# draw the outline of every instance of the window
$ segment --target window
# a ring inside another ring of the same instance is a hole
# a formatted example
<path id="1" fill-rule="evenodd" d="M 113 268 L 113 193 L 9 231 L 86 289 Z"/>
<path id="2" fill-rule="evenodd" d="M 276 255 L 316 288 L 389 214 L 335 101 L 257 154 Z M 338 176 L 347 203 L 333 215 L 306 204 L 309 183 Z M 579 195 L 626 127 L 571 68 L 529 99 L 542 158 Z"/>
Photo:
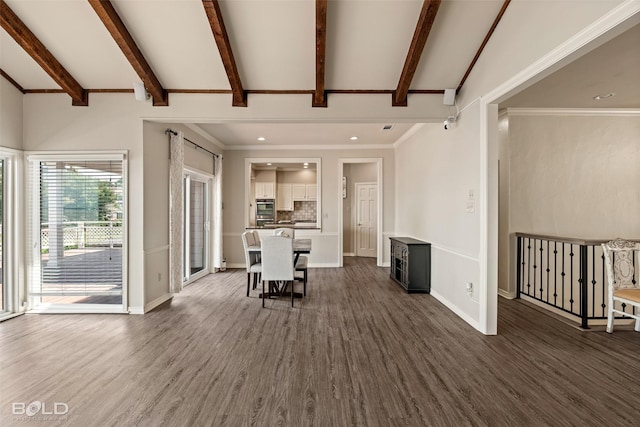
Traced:
<path id="1" fill-rule="evenodd" d="M 126 259 L 124 253 L 126 238 L 124 216 L 126 200 L 124 196 L 125 180 L 125 163 L 123 155 L 107 156 L 44 158 L 30 157 L 30 161 L 33 196 L 31 200 L 32 235 L 33 247 L 29 280 L 29 296 L 30 308 L 37 311 L 77 310 L 93 312 L 108 311 L 122 311 L 126 308 L 124 266 Z"/>

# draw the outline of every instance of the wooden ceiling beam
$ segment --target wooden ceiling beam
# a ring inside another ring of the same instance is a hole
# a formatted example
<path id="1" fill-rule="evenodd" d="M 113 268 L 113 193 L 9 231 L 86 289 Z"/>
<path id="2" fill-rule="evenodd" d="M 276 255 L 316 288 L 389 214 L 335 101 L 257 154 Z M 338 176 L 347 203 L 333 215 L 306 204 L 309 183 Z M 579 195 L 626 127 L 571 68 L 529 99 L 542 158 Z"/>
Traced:
<path id="1" fill-rule="evenodd" d="M 154 106 L 168 106 L 168 94 L 161 84 L 132 37 L 110 0 L 88 0 L 90 4 L 126 57 L 144 84 L 146 89 L 152 96 Z"/>
<path id="2" fill-rule="evenodd" d="M 441 0 L 424 0 L 421 12 L 414 33 L 413 37 L 396 90 L 393 94 L 392 103 L 393 106 L 407 106 L 407 95 L 421 56 L 425 46 L 439 8 Z"/>
<path id="3" fill-rule="evenodd" d="M 0 25 L 38 64 L 72 99 L 72 105 L 77 106 L 88 106 L 88 93 L 73 77 L 24 23 L 9 7 L 4 0 L 0 0 Z"/>
<path id="4" fill-rule="evenodd" d="M 465 73 L 457 88 L 456 92 L 460 91 L 460 90 L 471 72 L 482 52 L 488 42 L 501 19 L 510 3 L 511 0 L 505 0 L 502 6 L 491 27 L 485 37 L 482 43 Z"/>
<path id="5" fill-rule="evenodd" d="M 224 24 L 223 19 L 218 0 L 202 0 L 203 5 L 216 43 L 224 66 L 228 77 L 232 92 L 232 106 L 247 107 L 247 93 L 243 88 L 234 57 L 226 28 Z"/>
<path id="6" fill-rule="evenodd" d="M 0 75 L 3 77 L 24 95 L 26 92 L 24 88 L 15 81 L 12 77 L 7 74 L 4 70 L 0 69 Z"/>
<path id="7" fill-rule="evenodd" d="M 316 0 L 316 57 L 316 85 L 313 97 L 312 107 L 327 107 L 327 98 L 325 88 L 325 70 L 326 48 L 326 35 L 327 13 L 327 0 Z"/>

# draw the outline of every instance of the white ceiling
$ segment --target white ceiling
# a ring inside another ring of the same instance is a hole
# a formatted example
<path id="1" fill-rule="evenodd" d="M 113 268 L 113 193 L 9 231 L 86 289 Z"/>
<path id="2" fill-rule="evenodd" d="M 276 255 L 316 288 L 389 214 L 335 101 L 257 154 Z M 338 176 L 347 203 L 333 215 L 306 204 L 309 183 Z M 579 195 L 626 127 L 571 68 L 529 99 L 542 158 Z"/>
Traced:
<path id="1" fill-rule="evenodd" d="M 313 90 L 315 86 L 315 2 L 311 0 L 221 0 L 221 8 L 243 87 L 250 90 Z M 355 90 L 392 90 L 396 88 L 423 0 L 329 0 L 327 12 L 326 89 Z M 210 28 L 201 0 L 112 0 L 115 8 L 165 89 L 229 89 L 230 85 Z M 133 83 L 140 80 L 90 5 L 87 0 L 4 0 L 85 89 L 132 89 Z M 640 108 L 640 87 L 638 80 L 640 65 L 640 30 L 636 27 L 504 102 L 500 107 L 530 107 L 581 108 L 585 107 Z M 411 89 L 440 89 L 457 87 L 502 5 L 504 0 L 443 0 L 411 85 Z M 198 127 L 228 147 L 307 145 L 360 146 L 390 145 L 411 128 L 412 123 L 199 123 Z M 0 68 L 25 89 L 59 89 L 57 85 L 18 45 L 4 30 L 0 30 Z M 614 98 L 596 103 L 591 99 L 595 94 L 616 91 Z M 379 131 L 384 124 L 395 124 L 391 132 Z M 425 116 L 425 122 L 445 118 Z M 257 136 L 266 136 L 267 142 L 256 141 Z M 354 134 L 360 138 L 355 142 L 348 139 Z"/>
<path id="2" fill-rule="evenodd" d="M 265 123 L 223 123 L 221 124 L 197 124 L 201 129 L 228 147 L 271 148 L 275 146 L 341 146 L 350 147 L 392 144 L 411 128 L 413 124 L 407 123 Z M 382 130 L 384 125 L 393 125 L 392 130 Z M 257 137 L 264 137 L 266 141 L 258 141 Z M 358 137 L 357 141 L 350 140 L 354 136 Z"/>
<path id="3" fill-rule="evenodd" d="M 525 108 L 640 108 L 640 24 L 630 29 L 519 93 L 499 105 L 503 108 L 514 107 Z M 615 93 L 613 97 L 602 100 L 594 100 L 595 95 Z"/>

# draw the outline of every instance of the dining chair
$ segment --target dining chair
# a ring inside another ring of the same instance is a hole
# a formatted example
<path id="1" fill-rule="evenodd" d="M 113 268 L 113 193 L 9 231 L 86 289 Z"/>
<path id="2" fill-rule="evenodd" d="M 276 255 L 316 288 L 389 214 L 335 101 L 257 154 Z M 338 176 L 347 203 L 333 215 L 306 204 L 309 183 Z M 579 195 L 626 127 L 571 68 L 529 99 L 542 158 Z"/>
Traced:
<path id="1" fill-rule="evenodd" d="M 274 229 L 274 235 L 277 236 L 290 237 L 288 238 L 294 239 L 295 237 L 295 229 L 291 228 L 286 228 L 280 227 L 282 228 L 278 228 Z"/>
<path id="2" fill-rule="evenodd" d="M 298 256 L 298 258 L 295 267 L 295 271 L 304 273 L 302 278 L 303 282 L 303 295 L 306 296 L 307 281 L 308 275 L 308 258 L 304 256 Z M 295 239 L 295 229 L 291 228 L 283 228 L 277 228 L 273 231 L 275 236 L 290 237 L 288 238 Z"/>
<path id="3" fill-rule="evenodd" d="M 614 319 L 616 313 L 628 317 L 636 319 L 635 326 L 635 331 L 640 332 L 640 284 L 636 272 L 635 267 L 640 266 L 640 243 L 628 241 L 621 239 L 618 239 L 602 244 L 604 254 L 608 285 L 608 310 L 606 332 L 613 333 Z M 630 312 L 626 312 L 616 308 L 615 303 L 617 302 L 631 308 Z"/>
<path id="4" fill-rule="evenodd" d="M 254 244 L 259 245 L 261 241 L 259 233 L 257 230 L 254 230 L 252 231 L 254 240 Z M 260 254 L 258 253 L 257 252 L 256 257 L 257 261 L 260 262 Z"/>
<path id="5" fill-rule="evenodd" d="M 280 236 L 265 236 L 261 242 L 262 264 L 262 306 L 265 307 L 265 281 L 270 282 L 274 281 L 279 282 L 283 282 L 282 291 L 286 289 L 287 284 L 291 282 L 291 303 L 293 308 L 294 302 L 294 267 L 292 259 L 293 255 L 293 240 L 289 238 L 284 238 Z M 271 292 L 271 285 L 269 289 Z"/>
<path id="6" fill-rule="evenodd" d="M 242 235 L 243 247 L 244 247 L 246 267 L 247 273 L 247 298 L 250 294 L 251 282 L 251 275 L 253 274 L 254 281 L 253 288 L 254 290 L 256 288 L 259 277 L 262 271 L 262 265 L 258 259 L 257 255 L 249 252 L 248 247 L 257 244 L 254 239 L 254 234 L 250 231 L 245 231 Z"/>

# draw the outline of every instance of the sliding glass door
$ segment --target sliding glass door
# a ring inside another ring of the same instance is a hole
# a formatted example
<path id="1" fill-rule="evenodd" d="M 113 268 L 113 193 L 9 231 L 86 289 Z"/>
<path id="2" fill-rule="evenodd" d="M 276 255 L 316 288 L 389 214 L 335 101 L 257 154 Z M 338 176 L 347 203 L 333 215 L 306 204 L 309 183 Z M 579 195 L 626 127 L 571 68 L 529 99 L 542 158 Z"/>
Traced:
<path id="1" fill-rule="evenodd" d="M 184 263 L 184 282 L 188 283 L 209 273 L 209 243 L 210 217 L 209 200 L 210 182 L 209 178 L 193 172 L 186 172 L 184 176 L 184 253 L 183 257 Z"/>
<path id="2" fill-rule="evenodd" d="M 124 163 L 122 156 L 111 159 L 98 156 L 97 158 L 45 159 L 31 162 L 33 185 L 33 195 L 31 208 L 33 221 L 32 236 L 34 242 L 33 268 L 30 275 L 29 292 L 31 308 L 35 310 L 55 311 L 62 310 L 97 312 L 106 311 L 123 311 L 125 303 L 123 299 L 124 269 L 123 245 L 125 241 L 123 217 L 125 200 L 124 193 L 125 184 Z"/>

